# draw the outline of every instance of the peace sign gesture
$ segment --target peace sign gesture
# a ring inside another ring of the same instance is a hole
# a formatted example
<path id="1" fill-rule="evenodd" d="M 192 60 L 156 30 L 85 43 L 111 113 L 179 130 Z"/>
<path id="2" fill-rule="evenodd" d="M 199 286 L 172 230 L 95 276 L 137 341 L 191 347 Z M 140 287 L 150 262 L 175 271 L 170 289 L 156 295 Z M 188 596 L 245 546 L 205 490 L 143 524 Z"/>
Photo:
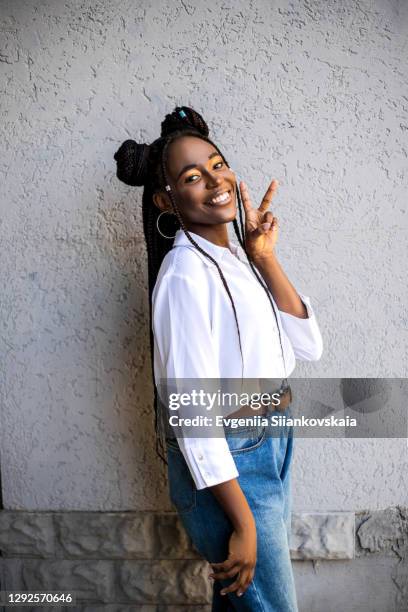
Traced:
<path id="1" fill-rule="evenodd" d="M 274 178 L 268 188 L 258 209 L 253 207 L 246 184 L 241 180 L 239 184 L 241 197 L 245 213 L 245 244 L 248 255 L 255 264 L 258 260 L 266 259 L 273 255 L 273 250 L 277 241 L 278 233 L 278 219 L 268 210 L 273 197 L 277 191 L 278 181 Z"/>

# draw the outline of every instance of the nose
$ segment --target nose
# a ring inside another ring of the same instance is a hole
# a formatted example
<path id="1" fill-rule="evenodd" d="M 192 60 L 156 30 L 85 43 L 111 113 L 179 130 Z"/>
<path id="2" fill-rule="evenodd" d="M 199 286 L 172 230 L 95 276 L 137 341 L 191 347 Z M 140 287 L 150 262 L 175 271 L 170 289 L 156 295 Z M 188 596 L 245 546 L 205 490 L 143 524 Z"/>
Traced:
<path id="1" fill-rule="evenodd" d="M 211 173 L 209 170 L 207 173 L 207 186 L 211 188 L 218 185 L 222 183 L 223 179 L 219 174 Z"/>

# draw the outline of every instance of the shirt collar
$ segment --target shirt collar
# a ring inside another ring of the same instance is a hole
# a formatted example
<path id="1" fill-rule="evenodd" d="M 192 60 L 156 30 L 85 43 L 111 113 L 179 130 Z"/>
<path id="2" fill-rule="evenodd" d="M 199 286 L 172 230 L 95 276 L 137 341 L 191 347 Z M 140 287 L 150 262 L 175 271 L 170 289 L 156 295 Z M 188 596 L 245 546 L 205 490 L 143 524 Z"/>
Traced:
<path id="1" fill-rule="evenodd" d="M 190 231 L 192 237 L 202 249 L 206 251 L 211 256 L 219 263 L 226 254 L 232 254 L 236 256 L 242 261 L 242 249 L 230 242 L 230 248 L 226 247 L 218 246 L 197 234 Z M 206 265 L 213 266 L 213 262 L 204 255 L 191 243 L 182 229 L 180 229 L 176 232 L 173 247 L 177 247 L 182 246 L 194 249 Z M 244 258 L 245 254 L 243 254 Z"/>

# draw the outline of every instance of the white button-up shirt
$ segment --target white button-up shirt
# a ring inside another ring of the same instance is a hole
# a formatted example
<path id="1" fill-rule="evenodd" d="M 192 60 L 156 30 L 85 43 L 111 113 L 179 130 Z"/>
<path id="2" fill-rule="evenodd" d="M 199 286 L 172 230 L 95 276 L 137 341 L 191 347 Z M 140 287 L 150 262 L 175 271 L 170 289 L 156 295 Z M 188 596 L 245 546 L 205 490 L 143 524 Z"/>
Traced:
<path id="1" fill-rule="evenodd" d="M 152 295 L 154 348 L 154 373 L 156 385 L 164 379 L 204 379 L 241 378 L 242 366 L 237 329 L 231 303 L 215 265 L 190 243 L 182 229 L 176 233 L 173 247 L 163 260 Z M 322 339 L 309 298 L 298 293 L 306 307 L 309 318 L 303 319 L 281 311 L 273 300 L 280 330 L 286 370 L 284 366 L 275 318 L 268 297 L 250 267 L 242 248 L 230 243 L 230 248 L 218 246 L 190 231 L 192 237 L 220 266 L 234 301 L 239 325 L 244 366 L 243 378 L 286 378 L 294 370 L 296 358 L 303 360 L 319 360 L 323 349 Z M 179 438 L 179 444 L 197 488 L 201 489 L 233 479 L 239 475 L 225 437 L 210 438 Z"/>

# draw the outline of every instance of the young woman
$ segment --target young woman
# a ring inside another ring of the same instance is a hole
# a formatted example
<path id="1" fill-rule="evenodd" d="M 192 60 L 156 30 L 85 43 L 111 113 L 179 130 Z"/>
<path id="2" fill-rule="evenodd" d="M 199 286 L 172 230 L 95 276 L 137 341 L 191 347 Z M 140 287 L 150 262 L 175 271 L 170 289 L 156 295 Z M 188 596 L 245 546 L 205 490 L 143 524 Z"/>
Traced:
<path id="1" fill-rule="evenodd" d="M 295 612 L 297 608 L 289 551 L 293 438 L 290 429 L 283 427 L 279 435 L 268 436 L 263 426 L 248 428 L 238 436 L 226 428 L 223 436 L 174 439 L 165 432 L 158 387 L 163 379 L 285 379 L 295 368 L 295 358 L 318 361 L 322 352 L 322 340 L 309 298 L 296 292 L 280 266 L 275 251 L 278 234 L 278 221 L 268 209 L 277 187 L 277 180 L 272 181 L 259 207 L 254 207 L 245 184 L 237 181 L 223 154 L 209 138 L 207 125 L 197 112 L 185 106 L 177 108 L 162 121 L 161 136 L 149 146 L 126 140 L 115 154 L 118 178 L 130 185 L 144 185 L 143 218 L 148 260 L 152 357 L 155 386 L 155 412 L 159 455 L 166 445 L 170 496 L 194 545 L 212 567 L 213 591 L 213 611 L 221 610 Z M 232 221 L 239 247 L 230 243 L 226 227 Z M 283 406 L 291 401 L 290 388 L 283 385 L 280 390 Z"/>

